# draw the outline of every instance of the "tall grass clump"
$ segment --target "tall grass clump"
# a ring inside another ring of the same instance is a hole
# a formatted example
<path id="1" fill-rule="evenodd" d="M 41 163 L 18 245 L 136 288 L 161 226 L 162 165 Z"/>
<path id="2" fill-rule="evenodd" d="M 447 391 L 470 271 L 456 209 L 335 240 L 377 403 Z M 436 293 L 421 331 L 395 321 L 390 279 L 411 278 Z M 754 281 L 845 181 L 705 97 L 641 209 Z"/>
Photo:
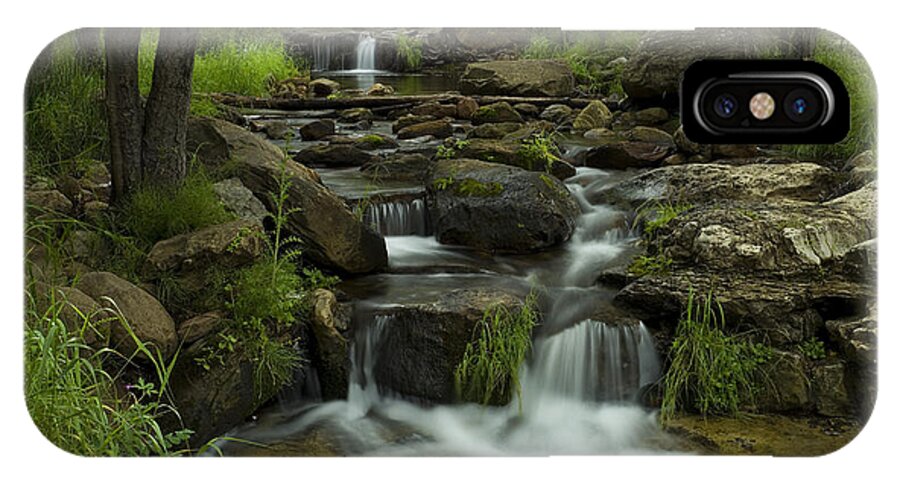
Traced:
<path id="1" fill-rule="evenodd" d="M 403 68 L 407 71 L 412 72 L 418 71 L 421 67 L 422 59 L 422 45 L 420 40 L 403 34 L 399 34 L 396 38 L 397 55 L 402 64 Z"/>
<path id="2" fill-rule="evenodd" d="M 676 329 L 675 339 L 669 352 L 670 365 L 664 379 L 664 389 L 661 410 L 661 418 L 664 422 L 673 417 L 677 411 L 696 411 L 705 416 L 709 414 L 737 415 L 743 405 L 752 405 L 759 390 L 759 368 L 771 358 L 771 348 L 725 332 L 725 316 L 721 304 L 716 300 L 711 292 L 697 300 L 691 291 L 684 311 Z"/>
<path id="3" fill-rule="evenodd" d="M 112 357 L 131 361 L 109 348 L 95 350 L 86 344 L 82 331 L 90 321 L 86 312 L 80 312 L 64 300 L 51 294 L 48 307 L 39 310 L 37 298 L 30 296 L 26 309 L 25 350 L 25 387 L 26 405 L 36 426 L 47 439 L 64 450 L 81 456 L 134 456 L 184 454 L 178 449 L 192 434 L 187 428 L 165 433 L 157 421 L 164 415 L 177 415 L 177 411 L 165 401 L 169 375 L 175 358 L 166 363 L 135 336 L 121 316 L 114 320 L 122 322 L 141 352 L 150 359 L 155 377 L 149 381 L 142 378 L 119 389 L 124 382 L 119 369 L 114 375 L 104 369 L 104 359 Z M 79 325 L 67 325 L 62 316 L 63 309 L 78 312 Z"/>
<path id="4" fill-rule="evenodd" d="M 232 215 L 227 212 L 215 193 L 212 180 L 200 167 L 193 167 L 187 177 L 179 185 L 146 185 L 139 188 L 126 199 L 121 218 L 125 230 L 144 245 L 151 246 L 160 240 L 208 226 L 222 223 L 231 219 Z"/>
<path id="5" fill-rule="evenodd" d="M 68 33 L 51 44 L 46 66 L 39 59 L 30 73 L 26 90 L 25 123 L 26 166 L 28 171 L 40 175 L 53 175 L 59 173 L 77 174 L 86 161 L 105 158 L 107 146 L 107 129 L 104 104 L 102 100 L 104 85 L 101 67 L 85 58 L 79 51 L 74 33 Z"/>
<path id="6" fill-rule="evenodd" d="M 819 32 L 812 60 L 828 67 L 838 74 L 846 87 L 850 98 L 850 131 L 845 139 L 835 144 L 814 144 L 785 146 L 787 150 L 802 158 L 809 158 L 827 160 L 846 160 L 863 151 L 876 148 L 877 121 L 876 114 L 876 85 L 871 72 L 864 58 L 845 40 L 826 32 Z"/>
<path id="7" fill-rule="evenodd" d="M 521 386 L 519 378 L 519 370 L 532 346 L 531 333 L 539 318 L 536 295 L 533 291 L 526 299 L 522 306 L 516 309 L 510 309 L 503 305 L 496 305 L 487 309 L 478 324 L 474 340 L 467 345 L 463 358 L 454 373 L 457 396 L 460 400 L 485 405 L 505 405 L 515 396 L 518 400 L 521 411 Z"/>

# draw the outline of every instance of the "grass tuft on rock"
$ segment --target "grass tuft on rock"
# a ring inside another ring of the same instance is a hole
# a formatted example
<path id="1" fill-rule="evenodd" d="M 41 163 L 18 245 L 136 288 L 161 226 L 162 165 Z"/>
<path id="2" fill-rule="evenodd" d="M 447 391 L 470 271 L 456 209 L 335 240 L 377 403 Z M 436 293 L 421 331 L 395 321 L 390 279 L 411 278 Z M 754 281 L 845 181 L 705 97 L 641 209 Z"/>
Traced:
<path id="1" fill-rule="evenodd" d="M 161 240 L 209 226 L 225 222 L 233 218 L 225 209 L 214 191 L 212 179 L 200 169 L 193 169 L 180 185 L 170 186 L 147 185 L 140 188 L 130 195 L 123 208 L 122 221 L 126 230 L 144 244 L 150 246 Z"/>
<path id="2" fill-rule="evenodd" d="M 457 396 L 460 400 L 485 405 L 505 405 L 515 396 L 518 400 L 521 411 L 521 385 L 519 379 L 519 370 L 532 346 L 531 333 L 539 318 L 536 293 L 531 292 L 521 307 L 511 310 L 503 305 L 494 306 L 486 310 L 476 329 L 475 339 L 468 344 L 463 359 L 454 371 Z"/>
<path id="3" fill-rule="evenodd" d="M 696 411 L 703 415 L 738 415 L 742 407 L 754 404 L 759 388 L 760 367 L 770 360 L 772 353 L 771 348 L 725 332 L 725 315 L 721 305 L 711 292 L 697 299 L 692 289 L 688 297 L 687 304 L 676 329 L 675 338 L 669 353 L 670 365 L 663 380 L 663 398 L 661 408 L 661 420 L 665 422 L 674 417 L 678 411 Z"/>

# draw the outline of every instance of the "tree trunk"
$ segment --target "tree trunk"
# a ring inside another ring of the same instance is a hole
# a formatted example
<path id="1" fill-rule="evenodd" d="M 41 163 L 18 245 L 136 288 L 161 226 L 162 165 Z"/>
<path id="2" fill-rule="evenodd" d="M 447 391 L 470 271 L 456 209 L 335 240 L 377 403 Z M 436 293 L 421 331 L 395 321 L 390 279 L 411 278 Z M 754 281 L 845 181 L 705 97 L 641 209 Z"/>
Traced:
<path id="1" fill-rule="evenodd" d="M 81 65 L 89 71 L 100 71 L 103 66 L 103 52 L 100 32 L 100 28 L 82 28 L 73 32 L 75 40 L 76 56 Z"/>
<path id="2" fill-rule="evenodd" d="M 106 102 L 111 160 L 111 171 L 114 200 L 120 200 L 141 181 L 141 140 L 143 128 L 143 114 L 138 84 L 138 53 L 140 38 L 140 29 L 107 29 L 105 33 L 106 47 Z"/>
<path id="3" fill-rule="evenodd" d="M 182 181 L 187 171 L 185 144 L 192 85 L 192 75 L 197 36 L 196 29 L 161 29 L 155 58 L 152 85 L 146 107 L 142 148 L 142 169 L 144 181 L 163 184 L 172 184 Z"/>

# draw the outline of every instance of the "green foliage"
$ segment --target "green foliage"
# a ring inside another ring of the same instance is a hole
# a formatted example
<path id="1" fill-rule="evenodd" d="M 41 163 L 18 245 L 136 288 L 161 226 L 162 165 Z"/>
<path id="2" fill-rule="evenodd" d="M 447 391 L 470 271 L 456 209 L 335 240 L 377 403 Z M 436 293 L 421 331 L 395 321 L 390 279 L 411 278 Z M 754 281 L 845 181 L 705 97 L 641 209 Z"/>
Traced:
<path id="1" fill-rule="evenodd" d="M 826 356 L 826 351 L 824 342 L 814 337 L 806 340 L 799 344 L 798 348 L 801 354 L 802 354 L 809 359 L 816 360 L 824 359 Z"/>
<path id="2" fill-rule="evenodd" d="M 521 307 L 511 310 L 504 305 L 496 305 L 486 310 L 476 329 L 475 337 L 467 346 L 462 360 L 454 372 L 455 385 L 458 398 L 463 401 L 478 403 L 484 405 L 506 404 L 516 395 L 521 411 L 521 385 L 518 377 L 520 368 L 531 348 L 531 333 L 539 318 L 536 293 L 531 292 Z"/>
<path id="3" fill-rule="evenodd" d="M 422 56 L 422 45 L 420 40 L 403 34 L 396 36 L 396 44 L 398 57 L 403 63 L 405 70 L 411 72 L 417 71 L 421 68 Z"/>
<path id="4" fill-rule="evenodd" d="M 771 359 L 771 348 L 725 333 L 725 316 L 721 305 L 711 292 L 696 302 L 693 290 L 688 297 L 687 305 L 678 324 L 674 340 L 669 354 L 670 365 L 665 377 L 661 416 L 664 422 L 674 416 L 677 411 L 692 409 L 704 415 L 711 414 L 737 415 L 742 406 L 754 403 L 758 389 L 759 368 Z"/>
<path id="5" fill-rule="evenodd" d="M 533 170 L 537 167 L 541 167 L 547 172 L 551 172 L 553 163 L 559 160 L 560 151 L 558 147 L 550 134 L 544 133 L 538 133 L 522 140 L 521 146 L 516 153 L 523 161 L 529 170 Z"/>
<path id="6" fill-rule="evenodd" d="M 218 199 L 213 188 L 212 179 L 199 168 L 194 168 L 180 185 L 146 185 L 139 188 L 127 199 L 123 208 L 122 220 L 124 227 L 142 243 L 151 246 L 160 240 L 208 226 L 225 222 L 232 218 Z"/>
<path id="7" fill-rule="evenodd" d="M 434 180 L 433 185 L 436 190 L 442 191 L 447 189 L 451 187 L 454 183 L 453 177 L 442 177 Z"/>
<path id="8" fill-rule="evenodd" d="M 457 154 L 468 146 L 470 142 L 466 140 L 455 139 L 453 143 L 449 145 L 443 145 L 438 146 L 437 151 L 435 156 L 439 159 L 450 159 L 456 157 Z"/>
<path id="9" fill-rule="evenodd" d="M 197 95 L 192 95 L 190 106 L 190 114 L 196 116 L 214 118 L 219 118 L 222 116 L 222 112 L 218 104 L 208 97 Z"/>
<path id="10" fill-rule="evenodd" d="M 120 321 L 140 351 L 150 360 L 155 377 L 152 382 L 142 377 L 125 387 L 125 394 L 118 387 L 125 383 L 121 369 L 109 374 L 102 364 L 105 358 L 115 357 L 131 361 L 111 349 L 94 350 L 85 343 L 83 334 L 89 322 L 86 312 L 78 313 L 80 325 L 68 326 L 61 316 L 62 309 L 74 310 L 70 304 L 50 293 L 49 307 L 39 311 L 35 296 L 30 296 L 26 308 L 25 349 L 25 391 L 26 403 L 34 423 L 46 438 L 65 451 L 84 456 L 140 456 L 185 453 L 176 449 L 187 440 L 192 432 L 184 429 L 165 433 L 157 421 L 164 415 L 177 415 L 177 411 L 165 402 L 169 377 L 177 355 L 167 363 L 138 339 L 120 314 L 114 321 Z"/>
<path id="11" fill-rule="evenodd" d="M 296 321 L 294 314 L 300 306 L 300 298 L 295 294 L 300 290 L 301 280 L 293 263 L 285 260 L 277 261 L 271 258 L 266 258 L 238 272 L 231 290 L 233 298 L 229 306 L 236 319 L 258 318 L 273 321 L 280 327 L 291 327 Z"/>
<path id="12" fill-rule="evenodd" d="M 830 68 L 839 75 L 847 88 L 850 98 L 851 115 L 850 130 L 846 138 L 837 144 L 823 144 L 819 145 L 809 144 L 784 146 L 786 150 L 802 158 L 809 158 L 841 161 L 848 159 L 863 151 L 876 148 L 876 85 L 870 70 L 864 58 L 848 42 L 827 32 L 819 32 L 813 56 L 813 60 Z"/>
<path id="13" fill-rule="evenodd" d="M 645 219 L 644 228 L 644 234 L 653 239 L 659 229 L 664 227 L 681 213 L 694 207 L 689 204 L 679 204 L 677 203 L 656 201 L 648 206 L 644 206 L 639 209 L 637 213 L 636 220 Z"/>
<path id="14" fill-rule="evenodd" d="M 650 256 L 643 255 L 635 257 L 627 270 L 629 274 L 640 277 L 650 275 L 665 275 L 669 273 L 672 263 L 672 259 L 662 253 L 656 255 Z"/>
<path id="15" fill-rule="evenodd" d="M 26 91 L 25 122 L 26 165 L 28 172 L 43 175 L 52 175 L 60 173 L 78 175 L 86 161 L 106 158 L 107 150 L 107 130 L 105 108 L 102 100 L 104 87 L 102 68 L 87 62 L 85 58 L 77 53 L 74 35 L 70 33 L 61 37 L 48 47 L 51 51 L 48 65 L 44 68 L 35 66 L 30 74 Z"/>

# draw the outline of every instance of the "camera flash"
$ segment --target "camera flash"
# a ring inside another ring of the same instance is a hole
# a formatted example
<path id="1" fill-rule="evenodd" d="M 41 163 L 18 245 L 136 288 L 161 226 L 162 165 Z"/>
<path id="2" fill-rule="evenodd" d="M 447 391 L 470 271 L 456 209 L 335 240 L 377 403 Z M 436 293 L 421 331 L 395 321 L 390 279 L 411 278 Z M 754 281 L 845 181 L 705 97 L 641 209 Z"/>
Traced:
<path id="1" fill-rule="evenodd" d="M 775 108 L 775 102 L 773 98 L 770 94 L 761 91 L 752 97 L 750 103 L 750 110 L 753 116 L 759 120 L 765 120 L 769 118 L 773 115 Z"/>

